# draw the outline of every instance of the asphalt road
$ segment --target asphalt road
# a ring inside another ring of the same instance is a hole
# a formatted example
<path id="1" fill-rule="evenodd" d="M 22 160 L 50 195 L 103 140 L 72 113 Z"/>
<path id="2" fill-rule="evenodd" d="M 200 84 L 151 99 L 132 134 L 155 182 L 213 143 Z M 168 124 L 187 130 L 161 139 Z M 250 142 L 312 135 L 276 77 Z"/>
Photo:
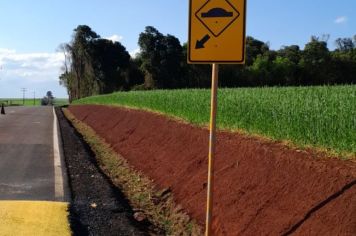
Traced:
<path id="1" fill-rule="evenodd" d="M 68 189 L 66 185 L 66 180 L 65 171 L 61 169 L 64 165 L 62 160 L 57 158 L 56 151 L 61 145 L 57 143 L 57 138 L 54 138 L 55 130 L 53 107 L 5 107 L 6 115 L 0 115 L 0 200 L 27 200 L 62 201 L 68 201 Z"/>

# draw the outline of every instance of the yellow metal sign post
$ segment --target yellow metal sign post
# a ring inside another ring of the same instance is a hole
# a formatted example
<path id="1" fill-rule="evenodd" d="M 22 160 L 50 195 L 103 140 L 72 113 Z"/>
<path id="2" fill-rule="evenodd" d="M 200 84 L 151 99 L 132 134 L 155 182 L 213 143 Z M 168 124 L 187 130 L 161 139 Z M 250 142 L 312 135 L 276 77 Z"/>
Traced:
<path id="1" fill-rule="evenodd" d="M 206 228 L 205 235 L 209 236 L 211 231 L 212 214 L 213 204 L 214 169 L 215 145 L 216 147 L 216 124 L 217 102 L 217 95 L 218 81 L 219 65 L 215 63 L 212 66 L 212 78 L 211 99 L 211 103 L 210 124 L 209 147 L 208 168 L 208 172 L 207 195 L 207 200 L 206 223 Z"/>
<path id="2" fill-rule="evenodd" d="M 212 64 L 211 110 L 210 121 L 209 152 L 208 170 L 207 199 L 206 226 L 205 235 L 210 236 L 212 231 L 211 226 L 213 213 L 214 167 L 215 152 L 216 140 L 216 127 L 217 97 L 219 64 L 228 64 L 232 63 L 239 64 L 244 64 L 245 60 L 245 42 L 246 8 L 246 0 L 190 0 L 188 54 L 188 63 L 193 63 Z"/>

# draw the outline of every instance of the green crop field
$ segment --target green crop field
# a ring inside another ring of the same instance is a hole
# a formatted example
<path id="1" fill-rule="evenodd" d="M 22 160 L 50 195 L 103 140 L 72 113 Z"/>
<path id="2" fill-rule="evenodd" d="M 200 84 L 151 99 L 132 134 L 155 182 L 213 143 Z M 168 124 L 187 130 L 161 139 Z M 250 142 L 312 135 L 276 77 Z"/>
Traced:
<path id="1" fill-rule="evenodd" d="M 356 86 L 326 86 L 322 87 L 298 87 L 276 88 L 253 88 L 219 89 L 218 96 L 218 108 L 217 127 L 221 129 L 238 130 L 243 130 L 248 133 L 266 136 L 278 140 L 287 140 L 302 146 L 313 146 L 340 153 L 356 154 Z M 105 95 L 85 98 L 74 102 L 74 104 L 101 104 L 125 106 L 161 112 L 170 116 L 182 118 L 189 122 L 200 125 L 208 125 L 210 110 L 210 90 L 187 89 L 187 90 L 168 90 L 121 92 Z"/>
<path id="2" fill-rule="evenodd" d="M 54 103 L 55 106 L 61 106 L 68 105 L 69 103 L 68 99 L 66 98 L 55 98 Z"/>
<path id="3" fill-rule="evenodd" d="M 6 106 L 40 106 L 41 104 L 41 99 L 35 99 L 35 102 L 34 99 L 25 99 L 24 102 L 26 103 L 23 103 L 23 99 L 19 98 L 0 98 L 0 106 L 3 102 Z M 56 106 L 60 106 L 68 104 L 68 99 L 62 98 L 57 98 L 53 101 Z"/>
<path id="4" fill-rule="evenodd" d="M 24 106 L 22 105 L 28 106 L 32 106 L 36 105 L 37 106 L 41 104 L 40 101 L 41 103 L 40 99 L 35 99 L 35 102 L 34 99 L 25 99 L 24 102 L 25 102 L 23 105 L 23 99 L 21 98 L 0 98 L 0 104 L 3 103 L 6 105 L 10 106 Z"/>

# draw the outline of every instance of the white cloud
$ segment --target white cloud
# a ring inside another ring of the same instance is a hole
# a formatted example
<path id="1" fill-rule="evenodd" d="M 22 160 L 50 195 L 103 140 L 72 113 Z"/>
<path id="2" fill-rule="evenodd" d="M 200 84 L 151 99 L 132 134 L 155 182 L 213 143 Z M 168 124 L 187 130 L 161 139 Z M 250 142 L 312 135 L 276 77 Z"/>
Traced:
<path id="1" fill-rule="evenodd" d="M 135 58 L 136 57 L 139 52 L 140 54 L 140 48 L 137 48 L 129 52 L 130 56 L 133 58 Z"/>
<path id="2" fill-rule="evenodd" d="M 18 53 L 14 50 L 6 49 L 0 49 L 0 65 L 2 68 L 1 73 L 9 77 L 15 76 L 24 77 L 31 81 L 35 82 L 39 80 L 49 80 L 58 79 L 59 70 L 64 60 L 64 55 L 60 53 Z"/>
<path id="3" fill-rule="evenodd" d="M 48 90 L 60 91 L 57 93 L 64 97 L 65 95 L 63 88 L 59 88 L 58 79 L 60 72 L 60 67 L 62 66 L 64 59 L 64 55 L 61 53 L 20 53 L 15 51 L 15 50 L 0 48 L 0 97 L 11 96 L 18 90 L 10 91 L 13 88 L 23 87 L 28 86 L 28 88 L 33 87 L 33 89 L 45 86 Z M 51 87 L 47 88 L 49 84 Z"/>
<path id="4" fill-rule="evenodd" d="M 345 16 L 340 16 L 336 18 L 334 22 L 334 23 L 339 24 L 346 23 L 347 21 L 347 17 Z"/>
<path id="5" fill-rule="evenodd" d="M 0 48 L 0 55 L 9 54 L 15 53 L 15 50 L 12 50 L 4 48 Z"/>
<path id="6" fill-rule="evenodd" d="M 105 38 L 114 42 L 120 42 L 123 38 L 123 36 L 121 36 L 114 34 L 114 35 L 107 37 L 105 37 Z"/>

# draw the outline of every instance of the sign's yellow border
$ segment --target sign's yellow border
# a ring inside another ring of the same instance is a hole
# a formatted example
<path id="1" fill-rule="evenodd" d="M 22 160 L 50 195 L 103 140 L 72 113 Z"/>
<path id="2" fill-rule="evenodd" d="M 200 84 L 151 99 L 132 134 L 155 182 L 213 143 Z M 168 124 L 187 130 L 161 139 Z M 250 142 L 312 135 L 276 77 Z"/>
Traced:
<path id="1" fill-rule="evenodd" d="M 245 64 L 246 50 L 245 43 L 246 45 L 246 17 L 247 11 L 246 13 L 247 5 L 247 1 L 243 0 L 244 2 L 244 11 L 243 22 L 244 26 L 243 35 L 244 35 L 242 47 L 242 60 L 222 60 L 224 61 L 218 60 L 192 60 L 191 57 L 191 50 L 190 46 L 191 36 L 191 28 L 192 22 L 191 24 L 192 12 L 192 1 L 194 1 L 195 0 L 190 0 L 189 3 L 189 13 L 188 20 L 189 24 L 188 31 L 188 41 L 187 45 L 188 51 L 187 62 L 190 64 L 210 64 L 214 63 L 223 64 Z"/>

